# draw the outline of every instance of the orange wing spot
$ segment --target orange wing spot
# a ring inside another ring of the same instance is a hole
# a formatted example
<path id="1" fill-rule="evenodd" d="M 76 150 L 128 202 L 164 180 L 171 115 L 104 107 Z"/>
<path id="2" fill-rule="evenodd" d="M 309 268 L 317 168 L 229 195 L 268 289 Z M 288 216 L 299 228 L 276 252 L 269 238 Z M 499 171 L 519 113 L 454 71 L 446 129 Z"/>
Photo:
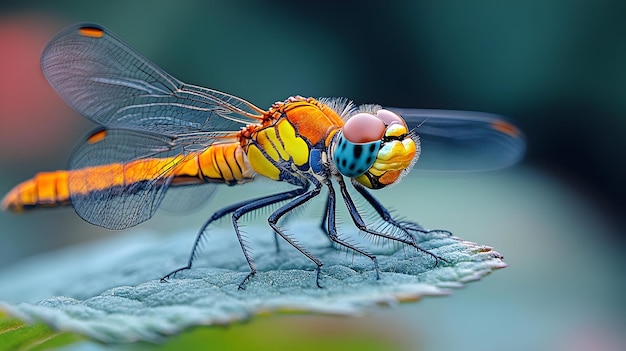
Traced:
<path id="1" fill-rule="evenodd" d="M 497 120 L 493 121 L 491 125 L 493 129 L 503 133 L 514 138 L 518 138 L 520 136 L 520 132 L 518 128 L 511 124 L 503 120 Z"/>
<path id="2" fill-rule="evenodd" d="M 79 29 L 79 34 L 83 36 L 95 38 L 99 38 L 103 37 L 104 33 L 103 29 L 92 27 L 83 27 Z"/>
<path id="3" fill-rule="evenodd" d="M 87 138 L 87 143 L 92 144 L 98 143 L 99 142 L 105 139 L 107 135 L 107 130 L 103 129 L 101 130 L 96 132 L 91 135 Z"/>

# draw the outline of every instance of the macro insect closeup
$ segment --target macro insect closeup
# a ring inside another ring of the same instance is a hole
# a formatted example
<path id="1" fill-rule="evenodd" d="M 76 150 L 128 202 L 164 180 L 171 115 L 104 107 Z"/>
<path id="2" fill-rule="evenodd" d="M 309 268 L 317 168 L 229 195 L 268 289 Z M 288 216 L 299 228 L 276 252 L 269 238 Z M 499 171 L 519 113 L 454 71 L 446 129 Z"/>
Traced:
<path id="1" fill-rule="evenodd" d="M 419 247 L 419 235 L 430 232 L 415 222 L 395 218 L 370 192 L 399 182 L 413 167 L 446 171 L 488 170 L 505 167 L 519 161 L 526 146 L 521 131 L 510 122 L 496 115 L 475 112 L 392 108 L 371 104 L 358 106 L 344 98 L 320 98 L 290 97 L 264 110 L 238 97 L 215 90 L 182 83 L 156 66 L 107 29 L 93 24 L 79 24 L 63 30 L 50 41 L 42 54 L 41 67 L 50 84 L 75 111 L 100 125 L 85 138 L 72 155 L 69 170 L 39 173 L 11 190 L 3 200 L 2 207 L 15 212 L 45 207 L 72 206 L 80 217 L 93 224 L 110 229 L 125 229 L 150 219 L 159 207 L 174 204 L 192 209 L 210 197 L 220 184 L 235 186 L 263 177 L 292 185 L 288 190 L 231 204 L 215 212 L 198 231 L 187 264 L 164 275 L 163 281 L 191 267 L 198 252 L 198 246 L 209 225 L 218 219 L 229 216 L 250 271 L 241 282 L 240 289 L 257 271 L 250 249 L 240 229 L 239 219 L 246 214 L 268 207 L 273 209 L 267 220 L 273 231 L 316 265 L 316 284 L 320 287 L 320 273 L 323 263 L 279 224 L 282 217 L 326 191 L 322 228 L 334 245 L 368 257 L 379 274 L 376 256 L 338 234 L 336 222 L 337 197 L 343 201 L 354 224 L 360 231 L 374 237 L 405 245 L 433 258 L 435 265 L 446 259 Z M 385 226 L 367 224 L 352 197 L 360 196 Z"/>

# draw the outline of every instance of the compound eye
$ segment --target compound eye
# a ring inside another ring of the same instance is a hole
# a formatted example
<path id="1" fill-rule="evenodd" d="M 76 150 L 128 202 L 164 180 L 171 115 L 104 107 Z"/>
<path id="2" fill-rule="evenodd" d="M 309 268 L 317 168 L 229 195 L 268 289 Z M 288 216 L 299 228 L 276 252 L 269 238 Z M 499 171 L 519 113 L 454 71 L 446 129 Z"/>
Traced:
<path id="1" fill-rule="evenodd" d="M 367 143 L 380 140 L 383 138 L 386 128 L 385 123 L 377 117 L 368 113 L 357 113 L 347 120 L 343 128 L 343 136 L 349 141 L 353 143 Z"/>
<path id="2" fill-rule="evenodd" d="M 387 126 L 397 123 L 402 125 L 406 128 L 406 124 L 403 118 L 391 111 L 384 109 L 380 109 L 377 113 L 378 118 L 384 122 Z"/>

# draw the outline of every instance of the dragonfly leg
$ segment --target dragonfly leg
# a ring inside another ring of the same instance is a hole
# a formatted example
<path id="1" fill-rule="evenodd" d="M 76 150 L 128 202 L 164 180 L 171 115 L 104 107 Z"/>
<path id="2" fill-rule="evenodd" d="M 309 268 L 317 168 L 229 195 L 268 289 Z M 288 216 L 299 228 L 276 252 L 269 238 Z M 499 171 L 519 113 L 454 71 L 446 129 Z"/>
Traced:
<path id="1" fill-rule="evenodd" d="M 405 244 L 410 246 L 421 252 L 425 253 L 432 257 L 435 261 L 435 267 L 438 265 L 440 260 L 447 263 L 447 260 L 427 250 L 422 248 L 418 245 L 414 235 L 409 232 L 410 228 L 403 226 L 401 222 L 396 221 L 390 216 L 388 211 L 375 199 L 369 193 L 365 192 L 369 197 L 363 196 L 367 199 L 371 198 L 379 207 L 375 206 L 368 200 L 379 214 L 385 221 L 393 225 L 395 225 L 401 230 L 402 237 L 395 233 L 390 234 L 368 228 L 358 211 L 347 189 L 342 177 L 338 177 L 338 181 L 344 201 L 353 220 L 358 229 L 374 236 Z M 423 233 L 430 233 L 435 231 L 425 231 L 422 227 L 415 223 L 416 231 Z M 381 212 L 388 214 L 388 219 L 384 218 Z"/>
<path id="2" fill-rule="evenodd" d="M 332 239 L 330 238 L 329 229 L 328 230 L 329 226 L 330 203 L 330 195 L 328 196 L 326 200 L 325 206 L 326 210 L 324 213 L 322 220 L 320 224 L 320 228 L 329 240 L 329 243 L 331 247 L 332 247 L 334 243 Z M 334 198 L 334 194 L 333 192 L 333 196 Z M 334 204 L 333 207 L 334 209 Z"/>
<path id="3" fill-rule="evenodd" d="M 290 200 L 303 194 L 306 194 L 310 183 L 306 182 L 302 182 L 299 188 L 289 191 L 255 199 L 234 210 L 232 216 L 232 221 L 234 229 L 246 260 L 250 268 L 250 272 L 239 285 L 239 289 L 245 289 L 245 284 L 249 281 L 251 277 L 255 275 L 257 271 L 253 258 L 250 253 L 244 236 L 239 227 L 238 220 L 247 213 L 282 201 Z M 280 232 L 274 227 L 273 228 L 276 232 L 284 238 L 284 234 Z"/>
<path id="4" fill-rule="evenodd" d="M 374 265 L 376 274 L 376 280 L 380 279 L 380 270 L 376 256 L 362 249 L 339 238 L 336 226 L 336 198 L 334 189 L 330 180 L 326 180 L 326 184 L 329 190 L 328 197 L 326 204 L 326 209 L 324 218 L 327 225 L 325 231 L 331 241 L 339 245 L 358 253 L 371 259 Z"/>
<path id="5" fill-rule="evenodd" d="M 193 262 L 197 256 L 199 245 L 205 233 L 208 226 L 213 222 L 234 211 L 238 208 L 245 205 L 248 202 L 240 202 L 235 204 L 228 206 L 217 211 L 212 215 L 210 219 L 205 222 L 196 236 L 188 261 L 186 266 L 181 267 L 172 271 L 161 278 L 161 282 L 164 282 L 178 273 L 185 270 L 191 269 Z"/>
<path id="6" fill-rule="evenodd" d="M 327 236 L 328 234 L 328 224 L 329 216 L 330 198 L 330 194 L 329 196 L 326 200 L 326 202 L 325 206 L 326 210 L 324 213 L 322 220 L 320 224 L 320 228 Z"/>
<path id="7" fill-rule="evenodd" d="M 277 224 L 278 220 L 283 216 L 297 207 L 305 203 L 320 193 L 322 185 L 317 179 L 312 177 L 308 179 L 316 186 L 312 191 L 305 192 L 280 208 L 271 214 L 268 219 L 268 222 L 275 232 L 291 245 L 317 265 L 316 274 L 316 284 L 319 288 L 323 288 L 320 284 L 320 274 L 323 263 L 316 257 L 299 244 L 282 229 Z"/>
<path id="8" fill-rule="evenodd" d="M 368 191 L 360 184 L 353 182 L 355 188 L 366 200 L 378 214 L 384 222 L 398 228 L 405 233 L 408 237 L 415 237 L 410 233 L 413 232 L 423 234 L 436 233 L 440 233 L 448 235 L 453 235 L 450 231 L 439 229 L 426 230 L 423 226 L 415 222 L 404 220 L 397 220 L 392 217 L 390 212 Z"/>
<path id="9" fill-rule="evenodd" d="M 248 205 L 265 199 L 268 197 L 266 196 L 240 202 L 230 205 L 219 210 L 214 213 L 209 220 L 207 220 L 201 228 L 196 237 L 186 266 L 181 267 L 172 271 L 161 278 L 161 282 L 165 282 L 170 278 L 174 276 L 178 273 L 185 270 L 191 269 L 193 262 L 196 258 L 201 241 L 209 225 L 215 221 Z M 291 191 L 273 195 L 277 196 L 285 194 L 290 194 L 295 191 L 303 192 L 299 188 Z M 279 199 L 275 202 L 283 201 Z M 297 196 L 297 194 L 292 196 L 290 197 Z"/>
<path id="10" fill-rule="evenodd" d="M 279 253 L 280 251 L 279 239 L 278 241 L 279 234 L 275 232 L 274 232 L 274 241 L 276 253 Z"/>

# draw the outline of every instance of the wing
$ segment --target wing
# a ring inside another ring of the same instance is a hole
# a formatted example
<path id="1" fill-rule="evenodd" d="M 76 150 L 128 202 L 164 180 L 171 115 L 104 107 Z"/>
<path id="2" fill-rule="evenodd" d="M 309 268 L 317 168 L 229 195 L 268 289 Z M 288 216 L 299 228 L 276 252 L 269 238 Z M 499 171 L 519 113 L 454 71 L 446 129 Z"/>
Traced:
<path id="1" fill-rule="evenodd" d="M 202 184 L 197 184 L 177 186 L 168 188 L 160 208 L 172 214 L 190 214 L 197 210 L 208 202 L 214 195 L 217 189 L 217 184 L 213 183 L 204 183 Z"/>
<path id="2" fill-rule="evenodd" d="M 171 173 L 179 165 L 216 141 L 223 141 L 235 135 L 242 125 L 257 122 L 264 112 L 245 100 L 217 91 L 183 83 L 156 66 L 107 29 L 93 24 L 79 24 L 63 30 L 50 41 L 42 53 L 41 66 L 47 79 L 69 105 L 82 115 L 106 127 L 93 132 L 78 146 L 71 160 L 69 185 L 72 203 L 77 213 L 88 222 L 111 229 L 121 229 L 136 225 L 152 217 L 161 204 L 172 179 Z M 194 192 L 192 202 L 188 196 L 193 190 L 185 189 L 171 193 L 172 208 L 179 207 L 181 198 L 185 198 L 188 206 L 205 201 L 214 192 L 214 186 L 209 184 Z"/>
<path id="3" fill-rule="evenodd" d="M 410 128 L 420 137 L 422 153 L 415 166 L 419 169 L 437 171 L 480 171 L 500 169 L 511 165 L 521 160 L 525 152 L 526 145 L 523 133 L 514 124 L 500 116 L 487 113 L 464 111 L 424 109 L 388 108 L 402 116 Z"/>
<path id="4" fill-rule="evenodd" d="M 71 202 L 79 216 L 93 224 L 112 229 L 124 229 L 138 224 L 152 217 L 160 205 L 171 182 L 173 171 L 196 154 L 183 152 L 182 147 L 174 142 L 174 138 L 156 133 L 152 134 L 134 130 L 98 128 L 84 139 L 76 149 L 72 157 L 70 167 L 69 186 Z M 194 203 L 198 203 L 210 196 L 214 190 L 214 185 L 206 183 L 202 192 L 196 192 Z"/>
<path id="5" fill-rule="evenodd" d="M 45 47 L 41 60 L 42 69 L 49 82 L 74 110 L 99 124 L 109 127 L 141 130 L 170 135 L 176 135 L 200 132 L 213 132 L 238 130 L 244 124 L 256 122 L 263 111 L 245 100 L 215 90 L 184 84 L 152 63 L 107 29 L 94 24 L 78 24 L 65 29 L 55 36 Z"/>

